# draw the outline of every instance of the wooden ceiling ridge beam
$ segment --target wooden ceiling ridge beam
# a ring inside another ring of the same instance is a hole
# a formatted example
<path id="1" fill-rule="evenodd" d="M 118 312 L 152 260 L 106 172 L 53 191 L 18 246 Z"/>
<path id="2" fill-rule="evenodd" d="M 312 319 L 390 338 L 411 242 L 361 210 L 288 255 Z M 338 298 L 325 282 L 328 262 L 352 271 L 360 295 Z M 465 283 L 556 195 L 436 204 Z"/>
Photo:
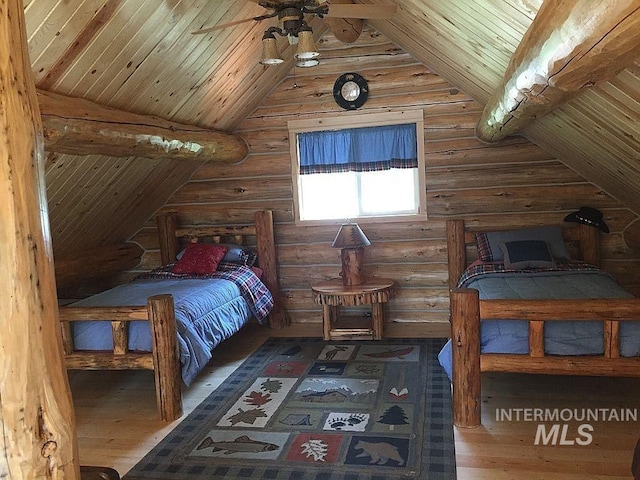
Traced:
<path id="1" fill-rule="evenodd" d="M 37 93 L 43 126 L 46 151 L 75 155 L 101 155 L 115 157 L 126 157 L 135 156 L 156 159 L 201 160 L 225 164 L 233 164 L 242 161 L 247 155 L 249 150 L 246 142 L 241 136 L 226 132 L 173 122 L 159 117 L 132 113 L 105 106 L 80 98 L 67 96 L 39 89 Z"/>
<path id="2" fill-rule="evenodd" d="M 611 79 L 625 68 L 633 64 L 640 54 L 640 3 L 636 0 L 545 0 L 536 16 L 513 55 L 500 85 L 494 92 L 486 106 L 476 128 L 476 135 L 483 141 L 494 142 L 519 132 L 536 119 L 545 115 L 599 82 Z"/>

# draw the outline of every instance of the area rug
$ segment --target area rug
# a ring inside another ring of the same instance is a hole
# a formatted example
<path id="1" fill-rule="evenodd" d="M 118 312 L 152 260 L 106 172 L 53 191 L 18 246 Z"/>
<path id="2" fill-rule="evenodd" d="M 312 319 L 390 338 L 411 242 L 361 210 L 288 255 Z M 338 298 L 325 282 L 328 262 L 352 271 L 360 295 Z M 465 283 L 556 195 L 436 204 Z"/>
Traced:
<path id="1" fill-rule="evenodd" d="M 445 341 L 440 339 L 417 339 L 326 342 L 319 339 L 291 339 L 270 339 L 244 362 L 237 370 L 125 476 L 124 480 L 266 479 L 281 480 L 345 480 L 456 479 L 450 384 L 435 357 Z"/>

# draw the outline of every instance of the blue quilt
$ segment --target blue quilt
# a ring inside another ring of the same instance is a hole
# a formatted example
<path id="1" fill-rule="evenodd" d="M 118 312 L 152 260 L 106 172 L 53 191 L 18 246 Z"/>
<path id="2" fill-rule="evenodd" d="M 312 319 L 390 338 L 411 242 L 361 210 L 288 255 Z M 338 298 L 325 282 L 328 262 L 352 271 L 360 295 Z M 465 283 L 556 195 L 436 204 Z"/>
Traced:
<path id="1" fill-rule="evenodd" d="M 254 315 L 262 324 L 273 305 L 273 298 L 264 285 L 250 270 L 243 267 L 238 273 L 222 272 L 202 278 L 175 277 L 162 272 L 145 276 L 75 303 L 72 306 L 125 306 L 146 305 L 148 297 L 159 294 L 172 294 L 174 301 L 183 382 L 188 386 L 211 358 L 213 349 L 220 343 L 237 332 Z M 110 323 L 102 321 L 74 322 L 74 342 L 76 350 L 112 350 L 113 344 Z M 145 321 L 132 321 L 129 326 L 129 349 L 133 351 L 152 351 L 150 324 Z M 238 276 L 252 278 L 249 282 L 236 281 Z"/>
<path id="2" fill-rule="evenodd" d="M 562 265 L 556 269 L 531 269 L 526 271 L 506 270 L 502 264 L 488 264 L 469 267 L 459 282 L 459 287 L 478 289 L 480 299 L 560 299 L 633 298 L 633 295 L 626 291 L 608 274 L 592 266 L 572 263 Z M 545 323 L 545 353 L 552 355 L 602 355 L 604 351 L 602 321 L 555 321 Z M 528 321 L 483 320 L 481 324 L 481 353 L 491 353 L 528 354 Z M 620 327 L 621 355 L 627 357 L 640 356 L 640 322 L 621 322 Z M 439 355 L 439 361 L 447 373 L 451 378 L 451 342 L 449 341 L 443 348 Z"/>

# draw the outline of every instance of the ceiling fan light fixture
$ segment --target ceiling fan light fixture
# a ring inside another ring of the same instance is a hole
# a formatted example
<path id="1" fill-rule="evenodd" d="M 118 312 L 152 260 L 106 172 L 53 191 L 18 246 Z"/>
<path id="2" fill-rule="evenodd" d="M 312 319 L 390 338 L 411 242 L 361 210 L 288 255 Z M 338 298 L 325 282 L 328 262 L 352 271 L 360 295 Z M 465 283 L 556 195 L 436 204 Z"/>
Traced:
<path id="1" fill-rule="evenodd" d="M 262 41 L 262 55 L 260 63 L 264 65 L 276 65 L 285 62 L 278 50 L 276 38 L 273 34 L 269 32 L 265 32 Z"/>
<path id="2" fill-rule="evenodd" d="M 319 64 L 319 60 L 315 58 L 310 58 L 312 59 L 299 59 L 296 64 L 296 67 L 303 68 L 307 68 L 311 67 L 316 66 Z"/>
<path id="3" fill-rule="evenodd" d="M 305 25 L 299 30 L 298 36 L 298 44 L 296 56 L 297 59 L 305 60 L 317 58 L 320 54 L 317 50 L 313 37 L 313 33 L 311 28 Z"/>

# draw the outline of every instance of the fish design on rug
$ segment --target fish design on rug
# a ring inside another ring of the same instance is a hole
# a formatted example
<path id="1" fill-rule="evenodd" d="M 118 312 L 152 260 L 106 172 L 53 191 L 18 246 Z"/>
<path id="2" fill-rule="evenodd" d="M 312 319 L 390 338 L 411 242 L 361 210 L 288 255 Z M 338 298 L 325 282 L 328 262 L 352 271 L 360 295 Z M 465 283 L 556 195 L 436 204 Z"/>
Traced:
<path id="1" fill-rule="evenodd" d="M 257 453 L 276 450 L 280 448 L 278 445 L 261 441 L 253 440 L 246 435 L 243 435 L 232 441 L 222 441 L 216 442 L 210 437 L 206 437 L 197 448 L 198 451 L 207 448 L 212 448 L 213 453 L 214 452 L 226 450 L 224 454 L 228 455 L 241 452 L 248 453 Z"/>
<path id="2" fill-rule="evenodd" d="M 401 455 L 397 447 L 389 443 L 381 442 L 368 442 L 360 440 L 353 446 L 357 450 L 362 450 L 362 453 L 357 454 L 356 457 L 371 457 L 370 464 L 375 464 L 384 465 L 390 460 L 397 462 L 401 466 L 405 465 L 405 460 Z"/>
<path id="3" fill-rule="evenodd" d="M 415 347 L 411 346 L 411 347 L 398 348 L 398 349 L 379 352 L 365 353 L 364 356 L 375 358 L 389 358 L 396 357 L 401 358 L 405 355 L 409 354 L 413 351 Z"/>

